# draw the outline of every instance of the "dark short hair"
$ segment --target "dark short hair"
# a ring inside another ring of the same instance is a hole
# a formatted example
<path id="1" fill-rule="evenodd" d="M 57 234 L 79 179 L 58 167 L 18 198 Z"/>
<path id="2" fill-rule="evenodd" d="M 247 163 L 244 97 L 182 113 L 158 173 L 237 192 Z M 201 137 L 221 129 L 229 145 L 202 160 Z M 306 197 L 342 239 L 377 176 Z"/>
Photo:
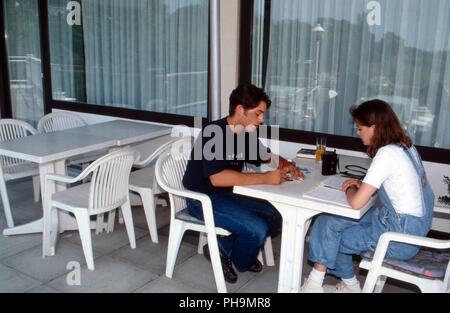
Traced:
<path id="1" fill-rule="evenodd" d="M 373 140 L 368 147 L 367 152 L 370 157 L 374 157 L 379 149 L 384 146 L 391 144 L 402 144 L 408 147 L 412 146 L 412 141 L 404 129 L 396 114 L 388 103 L 382 100 L 374 99 L 365 102 L 356 107 L 351 107 L 350 112 L 354 121 L 361 125 L 369 127 L 375 124 L 375 130 Z"/>
<path id="2" fill-rule="evenodd" d="M 235 90 L 233 90 L 230 96 L 230 100 L 229 113 L 230 115 L 234 115 L 236 107 L 239 105 L 243 106 L 245 110 L 255 109 L 260 103 L 262 101 L 267 102 L 267 108 L 269 108 L 271 104 L 271 100 L 270 99 L 263 89 L 257 87 L 257 86 L 250 84 L 243 84 L 238 86 Z"/>

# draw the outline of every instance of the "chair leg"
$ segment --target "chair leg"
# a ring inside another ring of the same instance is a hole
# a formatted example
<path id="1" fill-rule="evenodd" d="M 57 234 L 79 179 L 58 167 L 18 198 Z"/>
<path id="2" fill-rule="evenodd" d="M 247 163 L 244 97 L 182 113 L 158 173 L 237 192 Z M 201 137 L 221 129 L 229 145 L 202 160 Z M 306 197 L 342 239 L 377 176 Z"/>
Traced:
<path id="1" fill-rule="evenodd" d="M 185 230 L 184 223 L 176 220 L 172 220 L 170 225 L 170 229 L 168 243 L 168 247 L 166 265 L 166 276 L 172 279 L 173 272 L 181 242 Z"/>
<path id="2" fill-rule="evenodd" d="M 385 276 L 379 276 L 376 283 L 374 291 L 374 293 L 381 293 L 384 287 L 387 277 Z"/>
<path id="3" fill-rule="evenodd" d="M 205 233 L 201 232 L 200 234 L 199 232 L 199 236 L 198 251 L 197 249 L 198 254 L 203 254 L 203 245 L 204 247 L 207 243 L 207 237 Z"/>
<path id="4" fill-rule="evenodd" d="M 40 197 L 40 177 L 37 175 L 36 175 L 32 177 L 33 184 L 34 196 L 34 201 L 37 202 L 39 201 Z"/>
<path id="5" fill-rule="evenodd" d="M 104 214 L 102 213 L 97 215 L 96 226 L 96 233 L 97 235 L 103 232 L 105 222 L 104 221 Z"/>
<path id="6" fill-rule="evenodd" d="M 264 265 L 264 261 L 262 253 L 262 250 L 260 250 L 258 254 L 257 259 L 262 265 Z"/>
<path id="7" fill-rule="evenodd" d="M 8 228 L 10 228 L 14 227 L 14 223 L 10 206 L 9 198 L 7 192 L 6 183 L 3 178 L 3 175 L 0 179 L 0 191 L 4 210 Z M 2 171 L 1 168 L 0 171 Z"/>
<path id="8" fill-rule="evenodd" d="M 90 217 L 87 211 L 79 211 L 74 213 L 77 221 L 83 250 L 87 264 L 88 270 L 94 271 L 95 269 L 93 255 L 92 243 L 90 225 Z"/>
<path id="9" fill-rule="evenodd" d="M 378 280 L 378 274 L 371 270 L 369 270 L 366 280 L 364 284 L 362 292 L 365 293 L 373 293 Z"/>
<path id="10" fill-rule="evenodd" d="M 119 224 L 124 224 L 124 218 L 122 213 L 121 210 L 118 210 L 119 219 L 118 217 Z"/>
<path id="11" fill-rule="evenodd" d="M 134 227 L 131 208 L 129 200 L 121 206 L 121 209 L 123 216 L 127 232 L 130 243 L 131 248 L 134 249 L 136 248 L 136 241 L 135 236 Z"/>
<path id="12" fill-rule="evenodd" d="M 265 243 L 264 248 L 266 264 L 268 266 L 275 266 L 272 243 L 271 236 L 267 237 Z"/>
<path id="13" fill-rule="evenodd" d="M 107 233 L 113 232 L 114 231 L 114 227 L 116 214 L 116 209 L 113 210 L 108 213 L 107 229 Z"/>
<path id="14" fill-rule="evenodd" d="M 152 193 L 151 189 L 142 190 L 139 194 L 141 197 L 145 214 L 146 219 L 150 234 L 153 243 L 158 243 L 157 225 L 156 220 L 155 204 L 153 192 Z"/>
<path id="15" fill-rule="evenodd" d="M 221 261 L 219 251 L 217 240 L 217 237 L 208 233 L 208 246 L 209 250 L 215 279 L 217 288 L 219 293 L 226 293 L 227 291 L 224 276 L 223 274 Z"/>

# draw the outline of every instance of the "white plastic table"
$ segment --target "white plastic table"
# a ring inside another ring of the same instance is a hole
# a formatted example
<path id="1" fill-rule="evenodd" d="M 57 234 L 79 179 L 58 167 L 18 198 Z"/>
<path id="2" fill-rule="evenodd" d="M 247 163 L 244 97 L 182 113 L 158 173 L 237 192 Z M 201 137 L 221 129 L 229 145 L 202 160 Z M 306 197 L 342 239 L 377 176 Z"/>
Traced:
<path id="1" fill-rule="evenodd" d="M 265 185 L 243 186 L 238 186 L 234 187 L 234 193 L 269 201 L 282 215 L 283 221 L 281 242 L 280 263 L 278 286 L 278 292 L 298 292 L 300 288 L 302 272 L 305 236 L 310 225 L 311 218 L 318 214 L 325 213 L 356 219 L 360 219 L 372 205 L 374 200 L 373 198 L 365 207 L 360 210 L 356 210 L 315 200 L 303 198 L 303 194 L 315 188 L 321 181 L 328 176 L 321 176 L 321 163 L 314 160 L 300 159 L 295 159 L 296 163 L 302 167 L 306 166 L 313 171 L 306 175 L 306 180 L 299 182 L 287 182 L 278 186 Z M 347 164 L 361 164 L 368 163 L 371 161 L 363 161 L 359 158 L 347 157 L 340 158 L 341 166 Z"/>
<path id="2" fill-rule="evenodd" d="M 14 140 L 0 142 L 0 155 L 18 158 L 28 161 L 38 163 L 41 183 L 41 191 L 43 207 L 45 207 L 45 199 L 56 191 L 65 189 L 65 185 L 58 185 L 50 184 L 48 190 L 45 189 L 45 174 L 55 174 L 66 175 L 65 160 L 73 156 L 107 148 L 118 147 L 148 140 L 168 134 L 172 131 L 170 127 L 161 126 L 129 121 L 116 120 L 110 122 L 95 124 L 67 130 L 29 136 Z M 6 236 L 33 233 L 43 232 L 43 218 L 29 223 L 4 230 L 2 234 Z M 76 220 L 66 213 L 60 213 L 59 225 L 53 225 L 54 228 L 58 228 L 60 232 L 77 229 Z M 43 255 L 53 255 L 54 251 L 49 248 L 55 245 L 43 241 Z M 53 243 L 57 238 L 57 230 L 51 239 Z"/>

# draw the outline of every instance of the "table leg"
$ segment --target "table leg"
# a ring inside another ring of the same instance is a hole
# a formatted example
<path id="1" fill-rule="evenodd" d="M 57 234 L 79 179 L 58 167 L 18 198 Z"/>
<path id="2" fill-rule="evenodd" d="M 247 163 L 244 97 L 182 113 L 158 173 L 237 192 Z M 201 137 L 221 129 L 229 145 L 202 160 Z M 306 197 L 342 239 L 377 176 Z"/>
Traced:
<path id="1" fill-rule="evenodd" d="M 278 292 L 284 293 L 291 292 L 299 292 L 301 283 L 303 264 L 304 244 L 305 236 L 310 224 L 312 217 L 320 213 L 320 212 L 301 208 L 284 204 L 276 203 L 272 203 L 282 215 L 283 221 L 280 258 L 280 265 L 278 287 Z"/>

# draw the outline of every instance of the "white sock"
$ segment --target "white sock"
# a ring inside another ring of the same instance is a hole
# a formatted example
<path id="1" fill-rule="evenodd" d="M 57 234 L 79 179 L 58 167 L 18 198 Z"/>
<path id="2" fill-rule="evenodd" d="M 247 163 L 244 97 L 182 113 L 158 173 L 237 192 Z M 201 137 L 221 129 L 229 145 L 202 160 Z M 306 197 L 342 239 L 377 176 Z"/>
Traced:
<path id="1" fill-rule="evenodd" d="M 326 272 L 322 272 L 317 270 L 314 268 L 313 268 L 309 276 L 312 280 L 321 285 L 323 284 L 324 279 Z"/>
<path id="2" fill-rule="evenodd" d="M 349 285 L 354 285 L 358 283 L 358 279 L 357 281 L 356 276 L 352 276 L 354 277 L 347 279 L 343 279 L 342 277 L 342 280 L 346 285 L 351 286 Z"/>

